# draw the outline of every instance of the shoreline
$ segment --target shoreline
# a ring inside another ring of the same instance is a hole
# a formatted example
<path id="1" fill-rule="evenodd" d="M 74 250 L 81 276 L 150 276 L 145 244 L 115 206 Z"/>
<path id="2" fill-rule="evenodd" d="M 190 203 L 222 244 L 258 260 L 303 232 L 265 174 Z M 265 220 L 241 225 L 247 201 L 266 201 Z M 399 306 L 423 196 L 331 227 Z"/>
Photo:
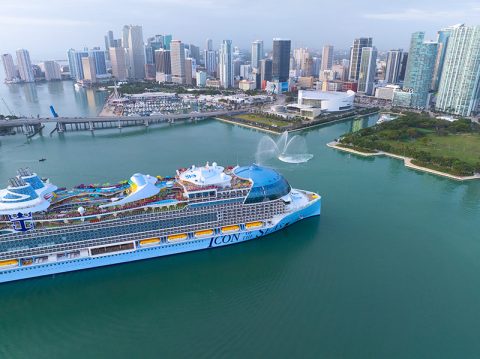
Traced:
<path id="1" fill-rule="evenodd" d="M 352 149 L 343 147 L 338 145 L 338 142 L 334 141 L 327 143 L 328 147 L 345 152 L 354 154 L 359 155 L 364 157 L 385 156 L 396 159 L 403 160 L 404 162 L 404 166 L 411 169 L 424 172 L 458 181 L 467 181 L 476 179 L 480 179 L 480 174 L 476 174 L 471 176 L 458 176 L 425 167 L 419 166 L 412 163 L 412 158 L 399 155 L 387 152 L 379 151 L 372 153 L 366 153 L 362 152 Z"/>
<path id="2" fill-rule="evenodd" d="M 223 122 L 228 123 L 233 125 L 237 125 L 248 128 L 257 130 L 268 133 L 278 135 L 279 135 L 283 132 L 277 132 L 259 127 L 257 127 L 253 125 L 249 125 L 244 123 L 238 122 L 232 120 L 228 120 L 223 118 L 217 117 L 213 117 L 213 119 Z"/>

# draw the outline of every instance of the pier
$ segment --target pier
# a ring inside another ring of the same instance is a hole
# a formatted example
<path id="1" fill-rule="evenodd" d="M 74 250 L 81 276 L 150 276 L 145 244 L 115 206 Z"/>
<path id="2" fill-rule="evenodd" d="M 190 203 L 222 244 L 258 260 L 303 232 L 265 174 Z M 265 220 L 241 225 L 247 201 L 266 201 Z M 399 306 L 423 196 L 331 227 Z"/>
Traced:
<path id="1" fill-rule="evenodd" d="M 55 128 L 53 129 L 52 133 L 56 131 L 61 132 L 87 130 L 92 131 L 105 128 L 118 128 L 136 126 L 143 126 L 147 127 L 152 124 L 167 123 L 174 123 L 178 121 L 193 120 L 200 120 L 220 116 L 228 116 L 240 114 L 246 112 L 246 110 L 221 110 L 223 111 L 199 112 L 194 112 L 182 114 L 170 114 L 143 116 L 126 116 L 104 117 L 100 116 L 92 117 L 64 117 L 30 118 L 25 118 L 10 120 L 0 120 L 0 133 L 8 133 L 14 131 L 31 136 L 39 132 L 45 124 L 55 124 Z"/>

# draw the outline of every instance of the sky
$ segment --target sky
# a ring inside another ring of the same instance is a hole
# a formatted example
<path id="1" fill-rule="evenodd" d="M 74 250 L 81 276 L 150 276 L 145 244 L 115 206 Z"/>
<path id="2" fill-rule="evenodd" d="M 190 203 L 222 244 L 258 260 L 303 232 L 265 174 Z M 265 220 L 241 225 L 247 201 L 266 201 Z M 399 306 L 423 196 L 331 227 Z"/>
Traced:
<path id="1" fill-rule="evenodd" d="M 254 39 L 264 40 L 266 50 L 271 49 L 271 39 L 275 37 L 290 38 L 294 47 L 306 47 L 319 50 L 324 44 L 332 44 L 338 49 L 348 49 L 355 37 L 373 37 L 373 43 L 381 51 L 393 48 L 408 48 L 411 32 L 426 31 L 428 39 L 435 39 L 436 31 L 440 28 L 459 23 L 470 25 L 480 25 L 480 2 L 457 0 L 376 0 L 343 0 L 339 1 L 307 0 L 93 0 L 0 0 L 0 53 L 13 52 L 19 48 L 28 48 L 33 61 L 52 59 L 65 59 L 67 49 L 99 46 L 104 47 L 104 34 L 112 29 L 116 38 L 121 37 L 122 26 L 126 24 L 143 25 L 144 39 L 155 34 L 173 34 L 173 38 L 204 47 L 206 38 L 212 38 L 216 48 L 223 39 L 231 39 L 236 46 L 247 50 Z"/>

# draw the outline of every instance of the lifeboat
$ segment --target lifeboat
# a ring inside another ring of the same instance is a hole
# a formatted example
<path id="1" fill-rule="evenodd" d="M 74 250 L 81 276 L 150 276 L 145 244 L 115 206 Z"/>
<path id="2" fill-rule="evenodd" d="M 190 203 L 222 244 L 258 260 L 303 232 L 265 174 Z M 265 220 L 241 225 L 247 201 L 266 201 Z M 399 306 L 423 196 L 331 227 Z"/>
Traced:
<path id="1" fill-rule="evenodd" d="M 230 226 L 226 226 L 221 228 L 222 233 L 229 233 L 236 232 L 240 230 L 240 226 L 238 225 L 232 225 Z"/>
<path id="2" fill-rule="evenodd" d="M 159 243 L 160 243 L 160 238 L 150 238 L 142 240 L 138 243 L 142 246 L 155 245 Z"/>
<path id="3" fill-rule="evenodd" d="M 264 225 L 262 221 L 256 221 L 254 222 L 250 222 L 245 224 L 246 229 L 253 229 L 263 227 L 263 225 Z"/>
<path id="4" fill-rule="evenodd" d="M 11 259 L 9 260 L 4 260 L 0 261 L 0 268 L 5 267 L 9 267 L 18 266 L 19 262 L 18 259 Z"/>
<path id="5" fill-rule="evenodd" d="M 171 235 L 167 237 L 169 241 L 174 241 L 187 239 L 188 235 L 184 233 L 180 233 L 182 234 L 177 234 Z"/>
<path id="6" fill-rule="evenodd" d="M 203 230 L 195 232 L 195 237 L 197 238 L 202 237 L 214 235 L 212 234 L 214 233 L 213 229 L 206 229 L 208 230 Z"/>

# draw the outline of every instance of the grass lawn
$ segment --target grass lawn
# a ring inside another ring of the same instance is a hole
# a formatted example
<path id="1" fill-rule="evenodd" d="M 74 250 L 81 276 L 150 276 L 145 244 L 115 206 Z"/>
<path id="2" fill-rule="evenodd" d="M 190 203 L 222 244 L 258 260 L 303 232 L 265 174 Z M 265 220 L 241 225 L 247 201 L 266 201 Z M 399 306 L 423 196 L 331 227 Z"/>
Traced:
<path id="1" fill-rule="evenodd" d="M 254 114 L 243 114 L 239 115 L 235 115 L 234 118 L 238 118 L 247 121 L 260 123 L 276 127 L 282 127 L 290 125 L 291 123 L 287 121 L 279 119 L 275 119 L 264 117 L 260 115 Z"/>
<path id="2" fill-rule="evenodd" d="M 476 133 L 470 134 L 450 134 L 446 136 L 439 136 L 433 133 L 430 133 L 424 137 L 415 140 L 401 141 L 381 141 L 388 143 L 395 149 L 395 153 L 402 155 L 402 147 L 406 145 L 420 151 L 424 151 L 434 156 L 456 158 L 472 165 L 480 162 L 480 134 Z"/>

